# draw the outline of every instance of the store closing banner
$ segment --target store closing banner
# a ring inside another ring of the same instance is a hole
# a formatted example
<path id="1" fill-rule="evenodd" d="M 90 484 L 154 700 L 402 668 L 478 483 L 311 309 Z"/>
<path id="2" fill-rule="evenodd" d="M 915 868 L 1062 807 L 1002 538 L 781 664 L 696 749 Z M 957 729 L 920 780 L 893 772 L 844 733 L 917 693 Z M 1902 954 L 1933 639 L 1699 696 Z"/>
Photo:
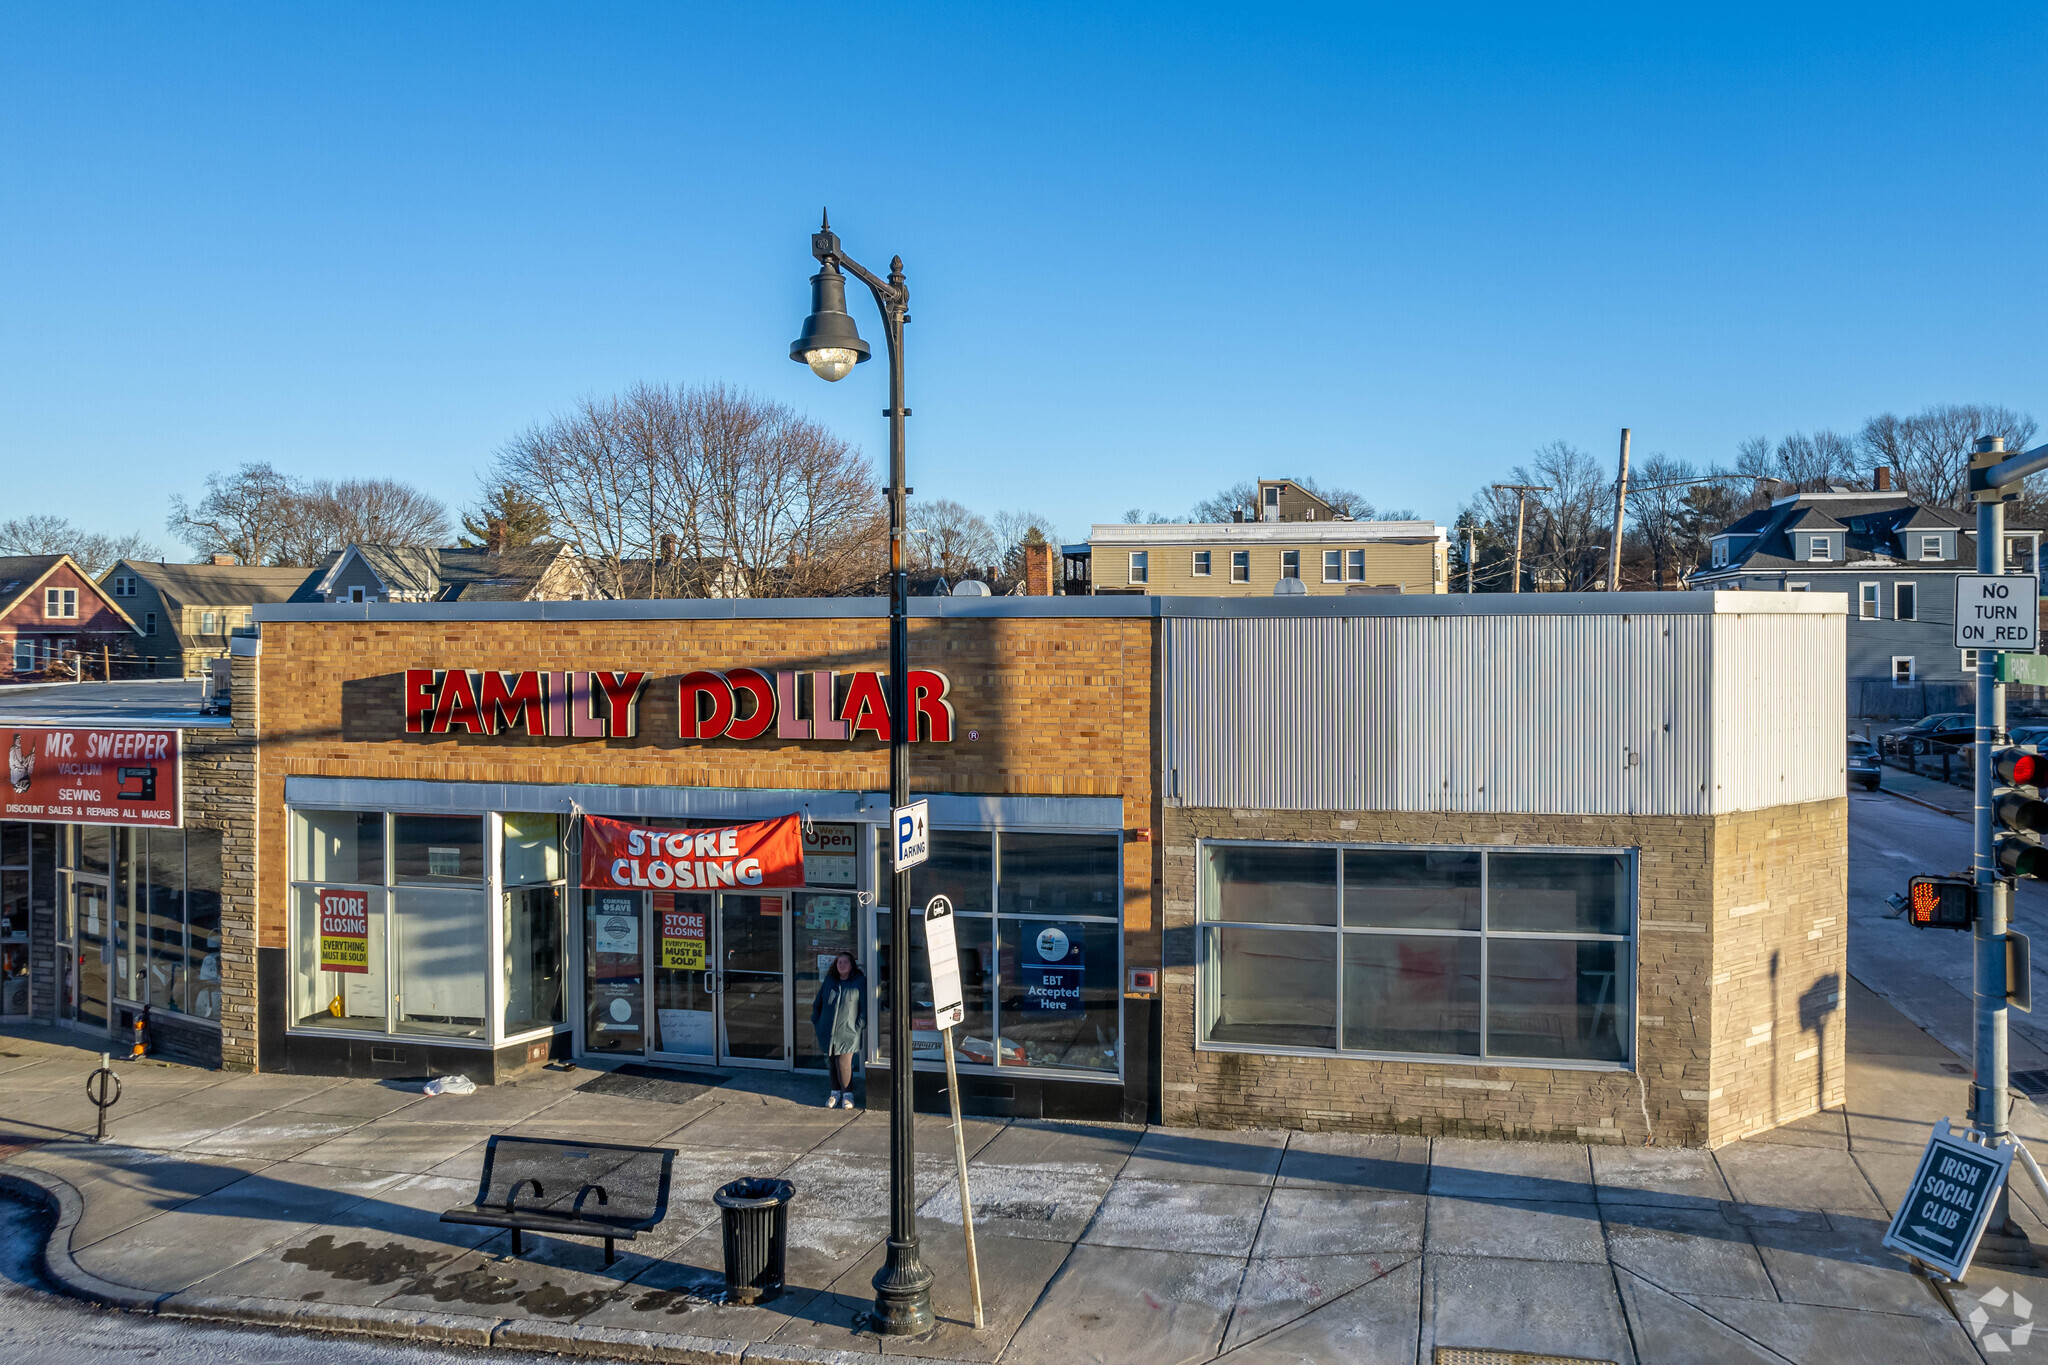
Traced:
<path id="1" fill-rule="evenodd" d="M 806 884 L 799 818 L 793 814 L 773 820 L 708 829 L 681 830 L 584 815 L 581 830 L 581 885 L 587 889 L 710 890 L 720 888 L 799 888 Z"/>

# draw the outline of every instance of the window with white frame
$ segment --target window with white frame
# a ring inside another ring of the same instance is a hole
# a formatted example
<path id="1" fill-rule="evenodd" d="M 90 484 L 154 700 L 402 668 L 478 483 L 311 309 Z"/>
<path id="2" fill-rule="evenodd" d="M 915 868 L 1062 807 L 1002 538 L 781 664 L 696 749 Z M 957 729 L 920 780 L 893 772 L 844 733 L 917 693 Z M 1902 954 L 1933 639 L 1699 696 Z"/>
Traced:
<path id="1" fill-rule="evenodd" d="M 365 590 L 361 585 L 350 586 L 348 601 L 353 604 L 359 604 L 365 602 Z"/>
<path id="2" fill-rule="evenodd" d="M 1247 550 L 1231 551 L 1230 564 L 1230 578 L 1233 583 L 1246 583 L 1250 582 L 1249 565 L 1250 556 Z"/>
<path id="3" fill-rule="evenodd" d="M 13 671 L 26 673 L 37 671 L 36 646 L 33 640 L 18 638 L 15 642 L 13 652 Z"/>
<path id="4" fill-rule="evenodd" d="M 1917 585 L 1912 583 L 1896 583 L 1894 595 L 1894 619 L 1902 621 L 1917 620 Z"/>
<path id="5" fill-rule="evenodd" d="M 1346 552 L 1346 579 L 1350 582 L 1365 582 L 1365 552 L 1361 549 L 1354 549 Z"/>
<path id="6" fill-rule="evenodd" d="M 1626 1065 L 1632 1049 L 1635 863 L 1629 850 L 1353 846 L 1206 842 L 1201 847 L 1198 1041 L 1206 1048 Z"/>
<path id="7" fill-rule="evenodd" d="M 1342 582 L 1342 562 L 1341 551 L 1329 550 L 1323 553 L 1322 581 L 1326 583 Z"/>
<path id="8" fill-rule="evenodd" d="M 157 613 L 152 611 L 144 613 L 144 635 L 153 638 L 157 633 Z"/>
<path id="9" fill-rule="evenodd" d="M 1206 577 L 1211 576 L 1212 551 L 1205 550 L 1192 552 L 1191 573 L 1193 577 Z"/>
<path id="10" fill-rule="evenodd" d="M 1280 557 L 1280 577 L 1284 579 L 1300 579 L 1300 552 L 1296 550 L 1283 550 Z"/>
<path id="11" fill-rule="evenodd" d="M 1788 581 L 1785 585 L 1785 592 L 1808 592 L 1811 588 L 1811 583 L 1804 581 Z"/>
<path id="12" fill-rule="evenodd" d="M 1914 684 L 1916 677 L 1915 660 L 1913 656 L 1892 656 L 1891 663 L 1892 679 L 1896 687 Z"/>
<path id="13" fill-rule="evenodd" d="M 1829 561 L 1831 557 L 1828 537 L 1823 535 L 1809 537 L 1807 559 L 1811 561 Z"/>
<path id="14" fill-rule="evenodd" d="M 1859 619 L 1868 620 L 1876 620 L 1879 616 L 1879 584 L 1872 582 L 1858 584 L 1858 611 Z"/>
<path id="15" fill-rule="evenodd" d="M 78 594 L 76 588 L 62 588 L 52 587 L 46 589 L 44 614 L 47 619 L 75 619 L 78 615 Z"/>
<path id="16" fill-rule="evenodd" d="M 1715 540 L 1712 545 L 1711 562 L 1713 567 L 1725 567 L 1728 562 L 1728 543 L 1724 540 Z"/>
<path id="17" fill-rule="evenodd" d="M 1979 651 L 1975 649 L 1964 649 L 1960 651 L 1961 657 L 1961 668 L 1967 674 L 1974 674 L 1979 666 Z"/>
<path id="18" fill-rule="evenodd" d="M 1149 572 L 1149 552 L 1145 551 L 1129 552 L 1128 582 L 1135 584 L 1144 584 L 1148 582 Z"/>
<path id="19" fill-rule="evenodd" d="M 216 612 L 206 611 L 201 613 L 201 634 L 212 634 L 216 632 L 217 619 Z"/>
<path id="20" fill-rule="evenodd" d="M 111 589 L 114 596 L 121 597 L 131 597 L 136 595 L 136 578 L 128 575 L 116 575 L 111 580 Z"/>
<path id="21" fill-rule="evenodd" d="M 1925 561 L 1943 560 L 1942 547 L 1942 537 L 1938 534 L 1924 534 L 1919 537 L 1919 548 L 1918 559 Z"/>
<path id="22" fill-rule="evenodd" d="M 304 810 L 291 813 L 291 1028 L 414 1035 L 475 1042 L 560 1025 L 565 1019 L 566 958 L 561 821 L 555 814 L 486 816 Z M 491 891 L 499 891 L 503 956 L 493 969 Z M 499 823 L 500 868 L 492 869 L 490 824 Z"/>

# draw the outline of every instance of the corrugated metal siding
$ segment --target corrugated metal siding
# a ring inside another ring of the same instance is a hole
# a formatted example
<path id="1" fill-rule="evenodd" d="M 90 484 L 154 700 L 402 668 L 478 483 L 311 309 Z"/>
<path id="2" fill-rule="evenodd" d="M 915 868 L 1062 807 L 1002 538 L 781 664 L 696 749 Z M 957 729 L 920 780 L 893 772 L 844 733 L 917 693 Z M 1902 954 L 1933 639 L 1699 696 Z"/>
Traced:
<path id="1" fill-rule="evenodd" d="M 1712 672 L 1714 811 L 1750 810 L 1841 795 L 1846 791 L 1846 634 L 1838 618 L 1752 615 L 1716 616 Z"/>
<path id="2" fill-rule="evenodd" d="M 1842 625 L 1839 616 L 1586 615 L 1165 620 L 1165 775 L 1169 797 L 1187 805 L 1279 809 L 1697 815 L 1841 792 Z M 1729 623 L 1750 621 L 1773 628 L 1740 636 L 1726 713 L 1709 706 L 1715 643 Z M 1715 790 L 1713 772 L 1738 754 L 1771 767 L 1771 782 L 1744 777 Z M 1740 716 L 1752 739 L 1736 744 L 1716 735 L 1715 715 Z M 1793 674 L 1801 680 L 1787 716 L 1772 701 Z M 1768 760 L 1747 754 L 1760 735 Z"/>

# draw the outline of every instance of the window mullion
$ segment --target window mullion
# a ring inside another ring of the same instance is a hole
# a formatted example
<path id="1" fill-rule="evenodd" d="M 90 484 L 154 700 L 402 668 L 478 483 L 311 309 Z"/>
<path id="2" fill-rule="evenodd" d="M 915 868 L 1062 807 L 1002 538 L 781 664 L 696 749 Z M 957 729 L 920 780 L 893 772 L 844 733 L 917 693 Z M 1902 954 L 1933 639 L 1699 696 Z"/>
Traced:
<path id="1" fill-rule="evenodd" d="M 1491 852 L 1481 852 L 1479 996 L 1479 1055 L 1482 1060 L 1490 1057 L 1490 911 Z"/>

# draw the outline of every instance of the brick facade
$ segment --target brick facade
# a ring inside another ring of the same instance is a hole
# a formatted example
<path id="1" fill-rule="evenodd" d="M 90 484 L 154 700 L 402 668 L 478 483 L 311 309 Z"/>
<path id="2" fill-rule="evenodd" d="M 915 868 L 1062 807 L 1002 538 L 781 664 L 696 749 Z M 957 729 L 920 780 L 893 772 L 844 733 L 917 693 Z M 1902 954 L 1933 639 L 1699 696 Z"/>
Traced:
<path id="1" fill-rule="evenodd" d="M 1841 1102 L 1844 1048 L 1839 999 L 1846 970 L 1846 799 L 1717 817 L 1589 817 L 1167 809 L 1162 849 L 1165 932 L 1161 1112 L 1167 1123 L 1220 1127 L 1284 1124 L 1301 1128 L 1612 1142 L 1717 1146 Z M 1638 850 L 1637 1068 L 1634 1072 L 1291 1056 L 1195 1049 L 1198 838 L 1511 846 L 1631 847 Z"/>
<path id="2" fill-rule="evenodd" d="M 266 950 L 286 947 L 288 867 L 283 784 L 292 775 L 438 781 L 875 791 L 888 788 L 888 747 L 876 741 L 684 741 L 677 738 L 676 677 L 697 668 L 887 670 L 887 621 L 862 619 L 709 619 L 558 621 L 272 621 L 263 625 L 260 684 L 235 677 L 237 711 L 259 717 L 256 847 L 238 864 L 252 874 L 253 897 L 228 901 L 238 924 L 228 940 Z M 1128 829 L 1156 824 L 1152 772 L 1155 735 L 1154 621 L 980 618 L 911 621 L 910 663 L 946 673 L 957 726 L 952 744 L 917 744 L 912 751 L 912 791 L 962 794 L 1121 797 Z M 636 738 L 615 740 L 405 735 L 401 710 L 402 673 L 408 668 L 639 669 L 650 671 Z M 1152 925 L 1152 860 L 1126 857 L 1126 922 L 1142 931 Z M 234 1057 L 253 1062 L 253 980 L 235 997 Z"/>

